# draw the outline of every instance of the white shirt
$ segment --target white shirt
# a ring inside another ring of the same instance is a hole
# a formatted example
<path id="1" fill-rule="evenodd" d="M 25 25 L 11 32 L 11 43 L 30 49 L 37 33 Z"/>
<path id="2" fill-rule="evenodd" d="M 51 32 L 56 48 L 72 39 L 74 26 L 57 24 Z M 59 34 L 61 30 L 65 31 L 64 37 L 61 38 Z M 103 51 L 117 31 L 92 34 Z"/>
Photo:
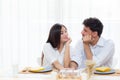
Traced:
<path id="1" fill-rule="evenodd" d="M 105 40 L 105 39 L 101 37 L 98 41 L 96 45 L 95 46 L 91 46 L 90 44 L 90 48 L 91 50 L 93 55 L 93 59 L 96 63 L 96 66 L 107 66 L 111 67 L 112 65 L 112 61 L 114 53 L 114 43 L 110 40 Z M 75 47 L 75 51 L 76 51 L 75 55 L 72 56 L 72 60 L 76 62 L 78 64 L 78 68 L 85 68 L 85 65 L 86 57 L 83 45 L 83 41 L 81 40 L 79 41 L 78 41 L 77 45 Z"/>
<path id="2" fill-rule="evenodd" d="M 58 50 L 56 49 L 58 48 L 53 48 L 51 44 L 50 43 L 46 43 L 43 48 L 44 59 L 43 60 L 43 66 L 51 66 L 52 68 L 52 63 L 57 60 L 58 60 L 58 61 L 62 66 L 64 63 L 64 57 L 65 45 L 63 48 L 60 54 Z M 71 49 L 70 48 L 70 53 L 72 53 Z"/>

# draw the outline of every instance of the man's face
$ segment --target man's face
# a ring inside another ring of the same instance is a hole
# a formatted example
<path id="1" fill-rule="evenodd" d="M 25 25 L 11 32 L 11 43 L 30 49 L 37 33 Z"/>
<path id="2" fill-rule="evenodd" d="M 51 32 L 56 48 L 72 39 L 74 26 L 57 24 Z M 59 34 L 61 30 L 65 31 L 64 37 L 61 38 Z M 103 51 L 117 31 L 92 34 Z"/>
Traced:
<path id="1" fill-rule="evenodd" d="M 87 35 L 91 35 L 92 37 L 92 32 L 89 27 L 84 26 L 84 27 L 81 33 L 83 37 Z"/>

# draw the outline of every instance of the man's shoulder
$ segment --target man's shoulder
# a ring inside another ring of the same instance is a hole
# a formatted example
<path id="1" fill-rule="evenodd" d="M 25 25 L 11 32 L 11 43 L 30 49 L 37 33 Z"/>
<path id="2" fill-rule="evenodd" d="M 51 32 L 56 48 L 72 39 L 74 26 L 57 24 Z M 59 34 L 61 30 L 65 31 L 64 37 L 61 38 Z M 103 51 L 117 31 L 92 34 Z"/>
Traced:
<path id="1" fill-rule="evenodd" d="M 112 39 L 107 39 L 106 38 L 105 43 L 114 44 L 114 43 Z"/>
<path id="2" fill-rule="evenodd" d="M 105 45 L 109 44 L 110 45 L 114 45 L 114 43 L 112 39 L 106 39 L 102 38 Z"/>
<path id="3" fill-rule="evenodd" d="M 114 44 L 113 40 L 109 39 L 105 42 L 108 44 L 112 46 L 114 46 Z"/>

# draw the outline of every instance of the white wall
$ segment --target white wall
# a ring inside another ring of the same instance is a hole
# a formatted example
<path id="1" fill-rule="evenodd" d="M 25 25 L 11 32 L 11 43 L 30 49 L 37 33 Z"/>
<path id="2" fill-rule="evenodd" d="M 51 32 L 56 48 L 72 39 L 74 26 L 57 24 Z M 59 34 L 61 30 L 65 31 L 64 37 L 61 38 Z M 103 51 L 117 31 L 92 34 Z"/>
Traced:
<path id="1" fill-rule="evenodd" d="M 39 57 L 40 56 L 43 45 L 45 43 L 48 36 L 49 30 L 52 25 L 57 22 L 64 24 L 68 29 L 69 33 L 73 40 L 72 44 L 73 46 L 80 37 L 81 39 L 81 31 L 83 27 L 82 25 L 82 21 L 86 18 L 91 17 L 96 17 L 100 19 L 103 22 L 104 26 L 104 31 L 102 35 L 104 37 L 112 39 L 115 43 L 116 49 L 115 57 L 118 58 L 120 57 L 120 51 L 119 47 L 120 41 L 119 33 L 120 17 L 120 9 L 119 11 L 120 5 L 119 6 L 120 1 L 118 0 L 0 0 L 0 66 L 11 65 L 17 64 L 20 66 L 36 66 L 38 65 L 37 61 L 37 57 Z M 118 59 L 118 62 L 115 67 L 120 67 L 120 59 Z"/>

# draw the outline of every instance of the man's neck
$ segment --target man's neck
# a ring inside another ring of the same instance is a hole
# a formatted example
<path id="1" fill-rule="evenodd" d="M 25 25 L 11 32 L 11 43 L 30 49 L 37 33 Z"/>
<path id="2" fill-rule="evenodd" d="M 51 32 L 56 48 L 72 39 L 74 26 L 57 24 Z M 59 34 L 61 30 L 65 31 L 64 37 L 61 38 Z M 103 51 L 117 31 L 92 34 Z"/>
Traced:
<path id="1" fill-rule="evenodd" d="M 99 39 L 99 37 L 96 37 L 92 43 L 91 44 L 92 46 L 96 45 Z"/>

